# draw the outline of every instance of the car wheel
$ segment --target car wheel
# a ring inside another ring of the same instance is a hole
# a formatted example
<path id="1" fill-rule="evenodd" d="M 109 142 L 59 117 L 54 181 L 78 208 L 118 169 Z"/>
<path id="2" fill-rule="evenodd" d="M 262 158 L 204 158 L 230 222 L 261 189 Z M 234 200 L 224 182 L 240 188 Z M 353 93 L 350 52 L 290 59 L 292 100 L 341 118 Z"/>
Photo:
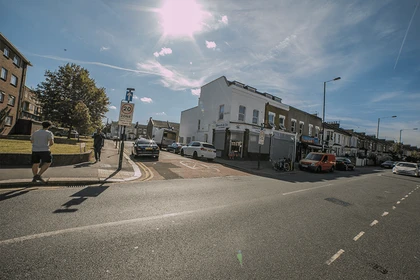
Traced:
<path id="1" fill-rule="evenodd" d="M 198 158 L 198 155 L 196 151 L 193 153 L 193 158 L 196 159 Z"/>
<path id="2" fill-rule="evenodd" d="M 215 159 L 210 158 L 206 159 L 210 162 L 211 162 Z"/>
<path id="3" fill-rule="evenodd" d="M 334 172 L 334 168 L 335 169 L 333 165 L 330 170 L 331 173 Z M 347 171 L 347 167 L 346 165 L 346 169 Z"/>
<path id="4" fill-rule="evenodd" d="M 184 156 L 184 151 L 182 149 L 180 152 L 181 156 Z"/>
<path id="5" fill-rule="evenodd" d="M 321 172 L 321 168 L 319 165 L 316 170 L 316 173 L 320 173 Z"/>
<path id="6" fill-rule="evenodd" d="M 348 166 L 346 164 L 345 169 L 345 171 L 348 171 Z"/>

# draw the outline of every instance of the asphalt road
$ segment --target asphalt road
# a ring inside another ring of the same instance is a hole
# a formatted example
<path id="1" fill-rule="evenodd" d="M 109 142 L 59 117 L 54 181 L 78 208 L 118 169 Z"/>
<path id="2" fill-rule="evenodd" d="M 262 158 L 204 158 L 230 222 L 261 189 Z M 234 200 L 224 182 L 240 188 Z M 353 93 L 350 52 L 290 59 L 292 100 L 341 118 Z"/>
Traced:
<path id="1" fill-rule="evenodd" d="M 418 215 L 420 211 L 420 178 L 392 175 L 391 170 L 372 172 L 351 175 L 302 173 L 288 176 L 286 181 L 253 176 L 241 176 L 195 179 L 175 179 L 96 187 L 9 191 L 0 194 L 0 279 L 391 279 L 420 279 L 420 225 Z M 242 266 L 237 255 L 241 250 Z"/>

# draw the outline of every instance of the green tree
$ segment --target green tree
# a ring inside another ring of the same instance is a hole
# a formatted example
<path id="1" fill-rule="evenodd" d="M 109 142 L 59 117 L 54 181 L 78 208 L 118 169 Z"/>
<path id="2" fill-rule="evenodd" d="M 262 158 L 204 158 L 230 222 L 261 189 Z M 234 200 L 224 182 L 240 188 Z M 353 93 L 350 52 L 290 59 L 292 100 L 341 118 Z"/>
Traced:
<path id="1" fill-rule="evenodd" d="M 93 127 L 101 125 L 101 121 L 108 109 L 109 101 L 104 88 L 98 88 L 94 80 L 89 76 L 89 72 L 81 66 L 74 64 L 65 64 L 67 65 L 61 66 L 57 70 L 53 72 L 46 70 L 45 75 L 45 81 L 38 85 L 36 91 L 38 97 L 42 104 L 43 117 L 55 123 L 68 128 L 70 132 L 74 128 L 82 127 L 85 130 L 89 130 Z M 82 126 L 82 121 L 86 121 L 88 127 Z M 86 109 L 90 118 L 86 119 Z M 83 113 L 84 120 L 81 119 L 80 112 Z"/>
<path id="2" fill-rule="evenodd" d="M 88 134 L 92 131 L 90 116 L 88 107 L 81 101 L 79 101 L 76 105 L 74 110 L 74 114 L 72 117 L 72 123 L 79 133 L 79 135 Z"/>
<path id="3" fill-rule="evenodd" d="M 1 110 L 0 111 L 0 133 L 3 132 L 3 131 L 5 127 L 5 121 L 8 116 L 9 116 L 11 109 L 12 108 L 6 107 Z"/>

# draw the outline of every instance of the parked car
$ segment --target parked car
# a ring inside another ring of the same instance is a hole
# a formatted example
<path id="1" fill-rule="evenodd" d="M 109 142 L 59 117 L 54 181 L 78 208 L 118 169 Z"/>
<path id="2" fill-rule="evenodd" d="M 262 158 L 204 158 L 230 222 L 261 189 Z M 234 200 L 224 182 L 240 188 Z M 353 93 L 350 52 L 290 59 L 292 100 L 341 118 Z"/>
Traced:
<path id="1" fill-rule="evenodd" d="M 355 166 L 351 161 L 350 159 L 343 157 L 337 157 L 336 160 L 336 169 L 338 170 L 342 170 L 346 171 L 351 170 L 355 170 Z"/>
<path id="2" fill-rule="evenodd" d="M 299 165 L 299 169 L 302 170 L 307 170 L 317 172 L 326 171 L 333 172 L 335 169 L 336 162 L 336 158 L 334 154 L 312 152 L 307 155 L 305 159 L 300 160 Z"/>
<path id="3" fill-rule="evenodd" d="M 395 164 L 395 162 L 393 161 L 386 161 L 382 163 L 381 166 L 383 168 L 393 168 Z"/>
<path id="4" fill-rule="evenodd" d="M 172 152 L 178 154 L 181 150 L 181 149 L 184 145 L 180 143 L 176 142 L 175 142 L 170 145 L 166 147 L 166 149 L 168 152 Z"/>
<path id="5" fill-rule="evenodd" d="M 393 170 L 392 170 L 394 174 L 398 174 L 409 175 L 413 176 L 420 177 L 420 169 L 419 164 L 408 162 L 399 162 L 394 166 Z"/>
<path id="6" fill-rule="evenodd" d="M 132 154 L 134 157 L 141 156 L 149 156 L 158 159 L 160 151 L 158 146 L 155 142 L 154 140 L 147 139 L 143 138 L 139 138 L 133 143 Z"/>
<path id="7" fill-rule="evenodd" d="M 59 130 L 54 133 L 55 136 L 62 136 L 67 137 L 68 135 L 68 130 Z M 79 137 L 79 133 L 75 130 L 72 130 L 70 134 L 70 137 L 73 138 L 77 138 Z"/>
<path id="8" fill-rule="evenodd" d="M 216 149 L 212 144 L 204 142 L 194 141 L 187 145 L 182 147 L 180 152 L 181 156 L 191 156 L 196 159 L 199 158 L 205 158 L 209 161 L 213 161 L 216 156 Z"/>

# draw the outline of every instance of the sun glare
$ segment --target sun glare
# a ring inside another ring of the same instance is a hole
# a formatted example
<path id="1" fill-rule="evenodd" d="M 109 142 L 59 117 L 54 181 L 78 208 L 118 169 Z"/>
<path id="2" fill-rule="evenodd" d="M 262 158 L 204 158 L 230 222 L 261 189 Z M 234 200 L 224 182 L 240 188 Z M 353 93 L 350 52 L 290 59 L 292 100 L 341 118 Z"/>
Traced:
<path id="1" fill-rule="evenodd" d="M 200 7 L 195 0 L 166 0 L 164 6 L 160 9 L 160 13 L 163 21 L 162 24 L 164 36 L 168 36 L 181 37 L 186 36 L 193 37 L 194 33 L 200 31 L 202 27 L 202 23 L 203 13 Z"/>

